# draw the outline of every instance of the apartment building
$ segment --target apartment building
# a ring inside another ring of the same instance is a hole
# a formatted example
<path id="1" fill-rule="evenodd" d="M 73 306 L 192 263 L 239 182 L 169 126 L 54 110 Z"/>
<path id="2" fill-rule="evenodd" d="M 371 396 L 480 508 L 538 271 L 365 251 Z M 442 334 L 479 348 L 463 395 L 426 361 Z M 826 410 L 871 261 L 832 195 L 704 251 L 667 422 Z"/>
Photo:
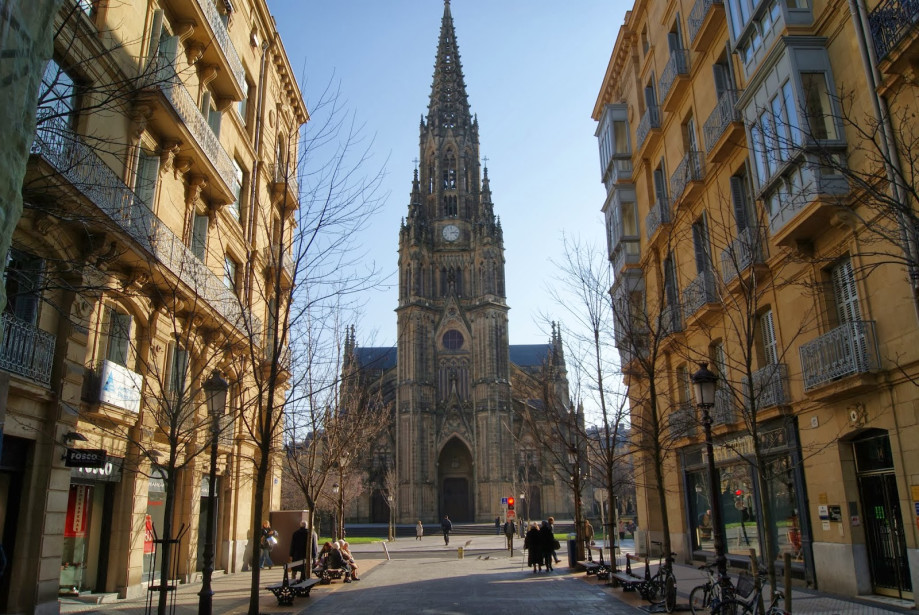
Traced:
<path id="1" fill-rule="evenodd" d="M 630 398 L 637 469 L 639 548 L 645 548 L 668 527 L 673 548 L 683 560 L 710 558 L 714 549 L 708 513 L 716 497 L 721 505 L 729 561 L 742 565 L 753 550 L 757 557 L 791 555 L 792 574 L 823 590 L 848 594 L 886 594 L 912 601 L 919 571 L 919 457 L 917 453 L 917 310 L 911 277 L 915 200 L 906 180 L 889 183 L 890 177 L 912 178 L 908 116 L 918 100 L 907 67 L 916 59 L 915 7 L 892 0 L 873 6 L 829 0 L 636 0 L 619 32 L 593 113 L 599 145 L 609 259 L 615 271 L 616 337 Z M 710 413 L 720 485 L 708 484 L 702 413 L 693 400 L 691 379 L 702 361 L 719 377 L 717 395 Z M 653 452 L 663 459 L 662 473 L 653 471 Z"/>
<path id="2" fill-rule="evenodd" d="M 201 570 L 205 511 L 210 503 L 217 505 L 216 568 L 233 572 L 250 565 L 252 524 L 266 512 L 253 510 L 255 448 L 246 426 L 263 391 L 254 381 L 278 332 L 270 308 L 292 282 L 293 270 L 288 252 L 297 206 L 296 160 L 299 130 L 309 116 L 265 0 L 145 0 L 140 2 L 64 1 L 55 21 L 54 57 L 45 70 L 38 106 L 38 120 L 23 188 L 24 214 L 15 229 L 4 278 L 9 303 L 1 317 L 0 365 L 3 397 L 0 473 L 0 534 L 9 566 L 0 581 L 0 612 L 58 612 L 59 593 L 91 592 L 138 596 L 160 577 L 159 539 L 164 537 L 166 491 L 172 499 L 173 579 L 190 580 Z M 209 417 L 202 383 L 216 371 L 230 383 L 224 413 Z M 219 426 L 216 491 L 207 486 L 212 426 Z M 279 468 L 272 464 L 264 507 L 277 509 L 280 498 Z"/>

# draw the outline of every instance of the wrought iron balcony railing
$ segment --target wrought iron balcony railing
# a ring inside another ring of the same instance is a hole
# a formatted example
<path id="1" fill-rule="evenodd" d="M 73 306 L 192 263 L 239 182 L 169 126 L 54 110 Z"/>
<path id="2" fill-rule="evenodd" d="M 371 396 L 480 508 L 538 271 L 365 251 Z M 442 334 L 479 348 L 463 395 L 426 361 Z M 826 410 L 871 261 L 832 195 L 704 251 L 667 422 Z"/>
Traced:
<path id="1" fill-rule="evenodd" d="M 684 289 L 682 294 L 684 314 L 684 318 L 687 318 L 699 311 L 703 306 L 709 303 L 717 303 L 718 297 L 714 274 L 710 271 L 705 271 L 698 274 L 696 278 Z"/>
<path id="2" fill-rule="evenodd" d="M 779 405 L 784 405 L 788 403 L 789 399 L 787 391 L 787 365 L 782 363 L 768 365 L 752 373 L 752 390 L 749 379 L 744 378 L 744 403 L 748 409 L 752 409 L 755 403 L 756 411 Z"/>
<path id="3" fill-rule="evenodd" d="M 721 93 L 714 109 L 704 124 L 703 129 L 707 153 L 711 152 L 715 145 L 731 123 L 741 121 L 742 117 L 740 110 L 735 108 L 738 98 L 742 91 L 730 89 Z"/>
<path id="4" fill-rule="evenodd" d="M 678 77 L 689 75 L 690 59 L 688 49 L 677 49 L 671 51 L 669 59 L 663 71 L 659 80 L 659 86 L 660 100 L 665 102 L 674 83 Z"/>
<path id="5" fill-rule="evenodd" d="M 636 139 L 639 149 L 643 144 L 652 129 L 660 129 L 661 125 L 661 116 L 659 107 L 655 105 L 648 107 L 640 120 L 636 132 Z"/>
<path id="6" fill-rule="evenodd" d="M 670 182 L 671 195 L 675 203 L 680 198 L 689 183 L 695 181 L 703 181 L 705 170 L 703 153 L 698 151 L 687 151 L 671 177 Z"/>
<path id="7" fill-rule="evenodd" d="M 299 195 L 299 191 L 298 180 L 294 169 L 288 169 L 285 165 L 278 163 L 270 163 L 268 166 L 268 171 L 273 184 L 287 184 L 290 191 L 294 194 Z"/>
<path id="8" fill-rule="evenodd" d="M 234 423 L 235 416 L 234 412 L 229 411 L 218 418 L 218 445 L 225 447 L 229 447 L 233 445 L 235 438 L 235 421 Z"/>
<path id="9" fill-rule="evenodd" d="M 759 231 L 753 227 L 748 227 L 739 233 L 738 237 L 721 253 L 722 274 L 725 283 L 730 283 L 742 272 L 752 265 L 764 262 L 764 243 L 761 238 Z"/>
<path id="10" fill-rule="evenodd" d="M 689 15 L 688 22 L 688 32 L 690 42 L 694 42 L 696 37 L 700 31 L 706 17 L 710 11 L 713 5 L 722 4 L 722 0 L 696 0 L 696 1 Z"/>
<path id="11" fill-rule="evenodd" d="M 227 288 L 222 277 L 211 271 L 149 208 L 83 140 L 69 129 L 62 118 L 46 118 L 39 123 L 31 151 L 46 160 L 56 171 L 147 252 L 151 254 L 180 280 L 185 283 L 231 324 L 245 334 L 257 332 L 261 330 L 261 321 L 241 305 L 240 299 Z"/>
<path id="12" fill-rule="evenodd" d="M 202 9 L 218 44 L 227 60 L 234 78 L 241 90 L 246 91 L 245 71 L 238 54 L 230 39 L 229 33 L 215 4 L 212 0 L 198 0 L 198 4 Z"/>
<path id="13" fill-rule="evenodd" d="M 661 225 L 670 223 L 671 219 L 670 214 L 670 203 L 665 199 L 659 198 L 652 207 L 645 219 L 646 231 L 647 238 L 650 239 Z"/>
<path id="14" fill-rule="evenodd" d="M 49 386 L 55 345 L 56 336 L 41 329 L 8 313 L 3 313 L 0 317 L 2 325 L 2 339 L 0 339 L 0 369 L 27 378 L 44 385 Z"/>
<path id="15" fill-rule="evenodd" d="M 715 390 L 715 404 L 711 411 L 712 425 L 732 424 L 736 423 L 738 419 L 733 395 L 728 388 L 722 387 Z"/>
<path id="16" fill-rule="evenodd" d="M 875 46 L 876 55 L 879 60 L 884 59 L 906 36 L 910 31 L 914 29 L 919 21 L 919 3 L 915 0 L 883 0 L 871 12 L 869 16 L 869 27 Z"/>
<path id="17" fill-rule="evenodd" d="M 223 147 L 206 119 L 199 109 L 195 101 L 179 77 L 172 63 L 162 56 L 158 56 L 155 61 L 156 65 L 155 70 L 150 71 L 150 78 L 146 86 L 159 89 L 202 150 L 213 165 L 221 179 L 229 190 L 234 191 L 234 187 L 237 183 L 234 166 L 232 160 Z"/>
<path id="18" fill-rule="evenodd" d="M 876 331 L 876 323 L 872 321 L 853 321 L 845 323 L 825 334 L 801 346 L 800 355 L 803 372 L 805 390 L 810 390 L 830 382 L 859 373 L 866 373 L 880 368 L 879 353 Z"/>

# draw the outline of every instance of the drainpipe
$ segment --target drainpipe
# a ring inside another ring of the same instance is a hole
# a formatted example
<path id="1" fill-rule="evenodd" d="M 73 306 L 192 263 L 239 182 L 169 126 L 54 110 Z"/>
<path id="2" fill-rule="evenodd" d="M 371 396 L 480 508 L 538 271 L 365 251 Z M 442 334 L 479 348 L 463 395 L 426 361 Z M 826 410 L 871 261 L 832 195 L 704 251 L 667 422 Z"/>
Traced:
<path id="1" fill-rule="evenodd" d="M 902 184 L 903 172 L 889 115 L 889 109 L 886 99 L 876 91 L 882 79 L 877 67 L 878 60 L 870 32 L 868 16 L 864 0 L 848 0 L 849 8 L 853 22 L 866 77 L 869 87 L 869 95 L 876 118 L 882 128 L 880 133 L 882 152 L 885 158 L 885 167 L 888 179 L 892 187 L 894 200 L 903 208 L 909 201 L 909 196 Z M 905 254 L 914 308 L 919 319 L 919 299 L 917 292 L 919 285 L 919 246 L 909 218 L 901 209 L 897 213 L 903 250 Z"/>

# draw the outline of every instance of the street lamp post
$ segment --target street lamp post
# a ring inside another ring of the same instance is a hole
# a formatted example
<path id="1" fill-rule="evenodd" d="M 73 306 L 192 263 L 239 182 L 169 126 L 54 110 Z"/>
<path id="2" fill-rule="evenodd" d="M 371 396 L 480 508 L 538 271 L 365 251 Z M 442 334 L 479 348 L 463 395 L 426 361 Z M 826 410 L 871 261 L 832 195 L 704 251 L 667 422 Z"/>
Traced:
<path id="1" fill-rule="evenodd" d="M 333 512 L 334 520 L 333 540 L 338 540 L 341 538 L 340 533 L 340 528 L 339 523 L 342 499 L 342 490 L 339 483 L 334 483 L 332 489 L 332 493 L 339 496 L 339 504 L 334 513 Z"/>
<path id="2" fill-rule="evenodd" d="M 202 586 L 199 592 L 199 613 L 203 615 L 211 615 L 213 606 L 213 592 L 211 584 L 214 569 L 215 551 L 215 530 L 217 513 L 216 492 L 216 482 L 218 438 L 220 430 L 219 419 L 225 411 L 227 394 L 229 386 L 228 382 L 215 370 L 212 374 L 202 385 L 206 398 L 206 404 L 210 419 L 210 453 L 208 483 L 208 504 L 204 551 L 204 565 L 202 573 Z"/>
<path id="3" fill-rule="evenodd" d="M 391 494 L 386 496 L 389 512 L 389 524 L 388 541 L 392 542 L 395 538 L 395 534 L 393 508 L 393 497 Z"/>
<path id="4" fill-rule="evenodd" d="M 721 579 L 726 578 L 726 560 L 723 522 L 722 524 L 723 512 L 721 506 L 719 473 L 714 461 L 712 434 L 711 430 L 712 422 L 710 411 L 714 404 L 716 388 L 718 377 L 707 368 L 707 363 L 699 363 L 700 368 L 692 377 L 696 404 L 702 412 L 705 440 L 712 522 L 712 528 L 714 547 L 716 555 L 716 565 Z"/>

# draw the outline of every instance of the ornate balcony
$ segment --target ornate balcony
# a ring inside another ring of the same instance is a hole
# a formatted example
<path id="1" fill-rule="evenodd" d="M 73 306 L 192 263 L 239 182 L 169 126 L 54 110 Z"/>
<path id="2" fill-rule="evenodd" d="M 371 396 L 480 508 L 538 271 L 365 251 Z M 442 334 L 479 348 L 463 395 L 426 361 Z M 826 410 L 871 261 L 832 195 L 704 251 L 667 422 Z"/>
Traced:
<path id="1" fill-rule="evenodd" d="M 673 111 L 681 99 L 687 88 L 689 80 L 690 64 L 690 58 L 689 51 L 685 49 L 677 49 L 672 51 L 659 80 L 659 93 L 664 111 Z"/>
<path id="2" fill-rule="evenodd" d="M 690 44 L 695 51 L 702 51 L 707 49 L 717 29 L 718 15 L 724 15 L 723 0 L 696 0 L 688 19 L 688 29 Z"/>
<path id="3" fill-rule="evenodd" d="M 854 321 L 848 322 L 817 338 L 801 346 L 800 353 L 805 391 L 809 391 L 826 384 L 850 376 L 869 372 L 880 368 L 879 353 L 876 334 L 876 323 L 872 321 Z"/>
<path id="4" fill-rule="evenodd" d="M 713 304 L 718 302 L 718 297 L 714 274 L 710 270 L 699 274 L 683 291 L 682 296 L 683 302 L 684 318 L 688 319 L 708 304 Z"/>
<path id="5" fill-rule="evenodd" d="M 289 283 L 293 281 L 295 269 L 295 264 L 291 256 L 284 247 L 275 243 L 268 246 L 263 247 L 263 256 L 268 266 L 273 268 L 278 258 L 279 252 L 282 266 L 283 277 L 285 282 Z"/>
<path id="6" fill-rule="evenodd" d="M 752 373 L 752 390 L 749 379 L 744 378 L 744 402 L 747 409 L 752 410 L 754 401 L 757 411 L 771 407 L 789 404 L 789 399 L 787 388 L 787 364 L 780 363 L 768 365 Z"/>
<path id="7" fill-rule="evenodd" d="M 235 415 L 233 411 L 229 411 L 219 417 L 218 418 L 218 445 L 225 448 L 232 447 L 235 439 L 235 435 L 234 431 L 235 427 Z"/>
<path id="8" fill-rule="evenodd" d="M 694 406 L 691 402 L 682 402 L 673 408 L 668 418 L 670 437 L 675 439 L 679 438 L 692 436 L 696 434 L 699 422 L 696 417 L 696 410 Z"/>
<path id="9" fill-rule="evenodd" d="M 674 203 L 679 206 L 680 201 L 692 199 L 701 188 L 705 173 L 704 157 L 701 151 L 688 151 L 684 156 L 670 179 L 670 193 Z"/>
<path id="10" fill-rule="evenodd" d="M 649 242 L 661 226 L 667 225 L 671 222 L 670 205 L 668 201 L 664 199 L 658 199 L 652 207 L 645 219 L 646 235 Z"/>
<path id="11" fill-rule="evenodd" d="M 3 313 L 0 317 L 2 325 L 2 338 L 0 338 L 0 368 L 4 371 L 24 377 L 42 385 L 49 386 L 56 336 L 41 329 L 8 313 Z"/>
<path id="12" fill-rule="evenodd" d="M 742 231 L 721 254 L 721 269 L 724 281 L 727 285 L 737 278 L 739 273 L 756 264 L 761 264 L 765 262 L 764 243 L 757 228 L 749 227 Z"/>
<path id="13" fill-rule="evenodd" d="M 885 59 L 907 36 L 914 29 L 919 21 L 919 4 L 914 0 L 883 0 L 871 12 L 869 16 L 869 26 L 875 46 L 876 55 L 879 61 Z"/>
<path id="14" fill-rule="evenodd" d="M 233 163 L 193 98 L 177 74 L 173 65 L 161 56 L 155 60 L 156 68 L 151 71 L 145 87 L 150 90 L 159 92 L 167 103 L 169 110 L 178 118 L 172 117 L 167 118 L 153 111 L 151 120 L 167 140 L 182 143 L 193 142 L 199 151 L 208 175 L 219 181 L 218 187 L 226 202 L 232 202 L 235 198 L 237 180 Z"/>
<path id="15" fill-rule="evenodd" d="M 722 425 L 730 425 L 736 423 L 738 418 L 734 402 L 734 397 L 729 389 L 723 387 L 716 389 L 715 395 L 715 404 L 711 411 L 712 422 L 713 426 Z"/>
<path id="16" fill-rule="evenodd" d="M 40 122 L 31 151 L 46 161 L 71 185 L 80 192 L 146 252 L 150 254 L 210 305 L 232 325 L 246 335 L 261 330 L 261 322 L 241 305 L 240 299 L 227 288 L 222 277 L 215 274 L 200 260 L 98 156 L 95 151 L 67 127 L 61 118 L 50 118 Z"/>
<path id="17" fill-rule="evenodd" d="M 636 132 L 636 139 L 640 153 L 645 147 L 653 147 L 660 135 L 661 123 L 661 117 L 660 108 L 656 106 L 649 106 L 640 119 Z"/>
<path id="18" fill-rule="evenodd" d="M 272 200 L 276 202 L 280 202 L 286 194 L 288 200 L 286 204 L 291 211 L 299 205 L 299 187 L 295 169 L 288 169 L 285 165 L 277 163 L 269 163 L 267 169 L 269 174 L 272 196 Z"/>
<path id="19" fill-rule="evenodd" d="M 731 151 L 730 145 L 741 145 L 745 144 L 744 129 L 741 112 L 735 107 L 742 90 L 726 90 L 719 96 L 716 106 L 704 124 L 703 129 L 706 146 L 706 155 L 714 162 L 721 162 Z"/>

